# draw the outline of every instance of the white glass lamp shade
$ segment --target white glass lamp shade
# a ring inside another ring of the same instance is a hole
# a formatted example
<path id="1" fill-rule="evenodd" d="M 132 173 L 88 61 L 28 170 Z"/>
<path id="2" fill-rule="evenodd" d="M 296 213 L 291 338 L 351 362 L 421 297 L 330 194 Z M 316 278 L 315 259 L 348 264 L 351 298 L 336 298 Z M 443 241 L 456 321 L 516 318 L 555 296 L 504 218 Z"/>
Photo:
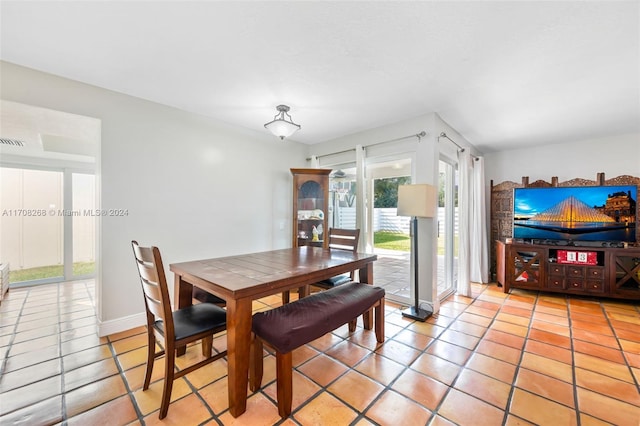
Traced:
<path id="1" fill-rule="evenodd" d="M 272 132 L 282 140 L 286 137 L 290 136 L 302 127 L 301 126 L 293 122 L 291 117 L 287 112 L 291 109 L 286 105 L 278 105 L 276 108 L 278 112 L 272 121 L 263 126 Z"/>
<path id="2" fill-rule="evenodd" d="M 264 125 L 270 131 L 281 139 L 283 139 L 290 136 L 298 130 L 300 129 L 300 126 L 292 122 L 287 121 L 284 119 L 276 119 Z"/>
<path id="3" fill-rule="evenodd" d="M 437 208 L 437 188 L 428 184 L 414 184 L 412 185 L 400 185 L 398 188 L 398 193 L 397 216 L 404 216 L 431 218 L 436 216 Z"/>

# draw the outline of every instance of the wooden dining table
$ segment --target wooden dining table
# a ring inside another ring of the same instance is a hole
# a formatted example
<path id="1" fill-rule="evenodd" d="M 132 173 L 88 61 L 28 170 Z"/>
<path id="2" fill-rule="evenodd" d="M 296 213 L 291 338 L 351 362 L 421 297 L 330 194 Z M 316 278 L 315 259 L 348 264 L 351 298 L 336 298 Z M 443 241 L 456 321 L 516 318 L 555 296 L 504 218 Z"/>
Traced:
<path id="1" fill-rule="evenodd" d="M 252 314 L 252 302 L 257 299 L 292 289 L 298 288 L 305 294 L 311 284 L 345 273 L 358 270 L 359 282 L 373 284 L 373 264 L 378 255 L 339 250 L 332 250 L 308 246 L 304 246 L 235 256 L 191 261 L 171 264 L 170 269 L 175 275 L 175 302 L 178 309 L 192 304 L 192 288 L 196 286 L 218 296 L 226 301 L 227 319 L 228 396 L 230 413 L 235 417 L 240 416 L 246 409 Z M 365 328 L 371 329 L 370 315 L 365 315 Z"/>

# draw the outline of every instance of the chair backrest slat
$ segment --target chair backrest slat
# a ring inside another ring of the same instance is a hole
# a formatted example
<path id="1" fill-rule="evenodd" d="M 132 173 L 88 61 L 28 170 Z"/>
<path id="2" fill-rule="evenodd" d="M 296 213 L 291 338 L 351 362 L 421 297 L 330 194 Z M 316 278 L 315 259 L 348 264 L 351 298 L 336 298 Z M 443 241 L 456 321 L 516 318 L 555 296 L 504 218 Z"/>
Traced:
<path id="1" fill-rule="evenodd" d="M 174 339 L 174 332 L 172 312 L 167 284 L 161 257 L 159 249 L 155 246 L 149 247 L 140 247 L 136 241 L 132 241 L 133 250 L 144 296 L 145 306 L 147 313 L 148 322 L 147 326 L 152 328 L 154 321 L 161 320 L 164 322 L 164 335 L 166 339 Z"/>
<path id="2" fill-rule="evenodd" d="M 329 230 L 329 249 L 347 250 L 356 253 L 357 251 L 359 241 L 360 229 L 353 229 L 331 228 Z M 351 280 L 355 280 L 355 270 L 350 273 Z"/>
<path id="3" fill-rule="evenodd" d="M 360 229 L 350 229 L 330 228 L 329 233 L 329 248 L 333 249 L 348 250 L 355 252 L 357 252 L 357 246 L 358 248 Z"/>
<path id="4" fill-rule="evenodd" d="M 141 278 L 147 282 L 152 283 L 158 286 L 159 280 L 158 274 L 154 265 L 145 263 L 139 263 L 139 273 Z"/>
<path id="5" fill-rule="evenodd" d="M 148 310 L 149 311 L 157 318 L 162 318 L 163 314 L 164 314 L 163 309 L 162 303 L 160 301 L 148 298 L 146 298 L 146 306 Z"/>

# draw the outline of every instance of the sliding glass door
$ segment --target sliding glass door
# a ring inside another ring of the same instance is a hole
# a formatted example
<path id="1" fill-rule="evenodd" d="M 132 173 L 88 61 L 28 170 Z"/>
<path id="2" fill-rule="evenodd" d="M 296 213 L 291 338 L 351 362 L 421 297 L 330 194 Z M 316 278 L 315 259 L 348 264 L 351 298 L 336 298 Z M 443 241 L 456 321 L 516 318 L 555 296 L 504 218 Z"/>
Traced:
<path id="1" fill-rule="evenodd" d="M 95 175 L 87 173 L 79 173 L 68 170 L 50 170 L 23 168 L 0 167 L 0 192 L 0 263 L 9 263 L 11 285 L 17 286 L 55 282 L 81 277 L 93 276 L 95 269 L 96 228 L 97 218 L 95 214 Z"/>
<path id="2" fill-rule="evenodd" d="M 410 236 L 410 218 L 397 215 L 397 193 L 399 185 L 410 184 L 412 180 L 412 158 L 405 155 L 401 155 L 393 157 L 368 158 L 366 162 L 366 177 L 368 192 L 368 206 L 367 215 L 369 226 L 367 236 L 367 240 L 373 252 L 379 256 L 374 265 L 375 270 L 374 274 L 377 285 L 384 286 L 388 299 L 401 303 L 409 303 L 413 296 L 411 283 L 410 264 L 411 243 Z"/>
<path id="3" fill-rule="evenodd" d="M 1 167 L 0 172 L 1 191 L 0 200 L 0 227 L 1 233 L 0 262 L 9 263 L 10 273 L 10 282 L 21 282 L 26 281 L 47 282 L 60 281 L 64 276 L 63 216 L 58 213 L 63 206 L 63 172 L 59 171 L 10 168 Z"/>
<path id="4" fill-rule="evenodd" d="M 438 251 L 437 255 L 438 263 L 437 275 L 438 279 L 438 296 L 440 301 L 454 292 L 457 280 L 458 242 L 458 173 L 456 163 L 447 158 L 442 158 L 439 162 L 439 197 L 438 220 Z"/>
<path id="5" fill-rule="evenodd" d="M 72 173 L 72 188 L 71 186 L 73 213 L 75 213 L 72 217 L 72 277 L 77 278 L 91 276 L 95 273 L 96 231 L 96 218 L 95 214 L 96 208 L 95 179 L 95 175 L 83 173 Z"/>

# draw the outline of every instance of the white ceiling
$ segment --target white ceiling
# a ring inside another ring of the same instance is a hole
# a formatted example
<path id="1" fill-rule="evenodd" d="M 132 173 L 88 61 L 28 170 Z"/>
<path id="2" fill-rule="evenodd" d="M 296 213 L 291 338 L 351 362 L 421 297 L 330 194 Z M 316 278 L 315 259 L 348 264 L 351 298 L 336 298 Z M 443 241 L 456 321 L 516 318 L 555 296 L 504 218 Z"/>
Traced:
<path id="1" fill-rule="evenodd" d="M 303 127 L 291 139 L 311 144 L 433 112 L 437 113 L 470 142 L 484 152 L 640 131 L 640 1 L 537 1 L 324 2 L 104 1 L 1 1 L 1 59 L 265 132 L 263 125 L 274 117 L 276 104 L 291 105 L 291 116 Z"/>

